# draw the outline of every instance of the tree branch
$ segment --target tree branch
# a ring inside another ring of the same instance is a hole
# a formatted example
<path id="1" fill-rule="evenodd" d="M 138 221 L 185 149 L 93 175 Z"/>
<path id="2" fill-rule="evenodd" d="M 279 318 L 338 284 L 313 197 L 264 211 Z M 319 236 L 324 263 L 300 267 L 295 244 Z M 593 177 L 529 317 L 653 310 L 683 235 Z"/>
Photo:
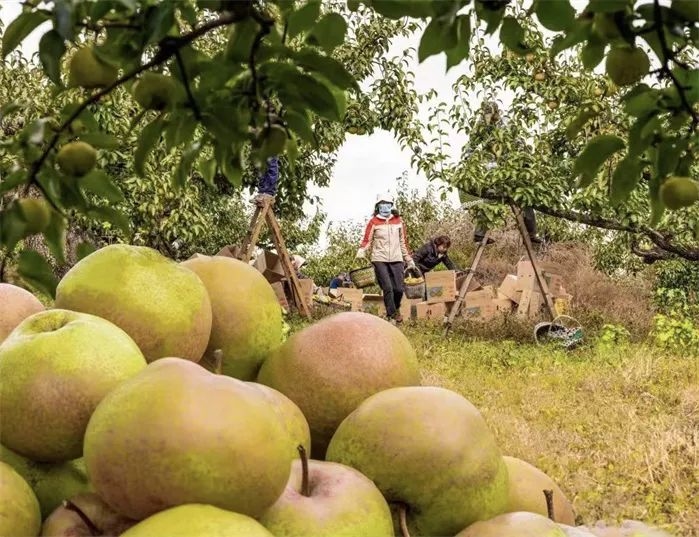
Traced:
<path id="1" fill-rule="evenodd" d="M 690 261 L 699 261 L 699 248 L 688 248 L 674 243 L 672 234 L 641 225 L 626 225 L 614 220 L 570 210 L 559 209 L 532 203 L 531 208 L 543 214 L 594 227 L 616 231 L 621 231 L 636 235 L 643 235 L 661 250 Z M 493 192 L 480 192 L 464 190 L 468 194 L 484 199 L 510 204 L 521 205 L 511 197 Z"/>
<path id="2" fill-rule="evenodd" d="M 175 51 L 175 53 L 177 64 L 182 76 L 185 88 L 187 94 L 188 100 L 192 108 L 193 113 L 197 121 L 201 121 L 202 117 L 201 112 L 193 95 L 190 84 L 188 76 L 180 53 L 180 49 L 178 47 Z"/>
<path id="3" fill-rule="evenodd" d="M 168 47 L 161 46 L 157 54 L 150 61 L 127 73 L 108 86 L 93 94 L 76 108 L 73 112 L 60 126 L 51 139 L 39 158 L 35 161 L 30 169 L 27 184 L 35 184 L 43 193 L 43 189 L 36 179 L 38 173 L 50 153 L 56 145 L 61 135 L 82 112 L 118 87 L 124 84 L 150 68 L 160 65 L 176 54 L 179 49 L 218 27 L 228 25 L 239 19 L 234 13 L 226 12 L 219 17 L 200 26 L 187 34 L 175 39 L 168 39 Z"/>

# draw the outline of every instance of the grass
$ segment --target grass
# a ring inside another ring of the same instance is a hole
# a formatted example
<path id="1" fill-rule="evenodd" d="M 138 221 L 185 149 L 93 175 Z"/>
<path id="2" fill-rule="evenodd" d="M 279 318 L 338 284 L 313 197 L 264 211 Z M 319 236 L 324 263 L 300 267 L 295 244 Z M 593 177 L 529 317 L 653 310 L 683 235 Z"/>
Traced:
<path id="1" fill-rule="evenodd" d="M 461 393 L 480 409 L 497 438 L 503 452 L 531 462 L 554 478 L 574 504 L 579 523 L 618 522 L 624 519 L 636 519 L 657 525 L 681 537 L 699 537 L 699 420 L 699 361 L 694 357 L 671 356 L 638 344 L 609 348 L 591 346 L 570 352 L 511 341 L 486 341 L 467 338 L 463 331 L 455 330 L 447 340 L 443 339 L 438 325 L 408 325 L 404 330 L 416 349 L 422 368 L 424 384 L 442 386 Z"/>

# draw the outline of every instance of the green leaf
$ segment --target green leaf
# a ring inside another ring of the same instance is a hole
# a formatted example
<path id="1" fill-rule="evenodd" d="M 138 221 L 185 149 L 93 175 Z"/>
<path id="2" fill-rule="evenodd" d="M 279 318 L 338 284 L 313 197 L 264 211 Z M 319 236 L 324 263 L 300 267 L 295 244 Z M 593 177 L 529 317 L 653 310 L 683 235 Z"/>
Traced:
<path id="1" fill-rule="evenodd" d="M 0 109 L 0 120 L 2 120 L 8 116 L 12 114 L 25 108 L 26 107 L 26 103 L 11 102 L 1 106 Z"/>
<path id="2" fill-rule="evenodd" d="M 316 23 L 308 38 L 315 40 L 327 53 L 331 53 L 335 48 L 343 43 L 347 29 L 347 23 L 343 16 L 338 13 L 329 13 Z"/>
<path id="3" fill-rule="evenodd" d="M 174 2 L 162 2 L 156 5 L 150 6 L 146 11 L 144 32 L 147 37 L 146 44 L 156 43 L 166 37 L 176 23 L 175 18 L 175 8 L 177 4 Z"/>
<path id="4" fill-rule="evenodd" d="M 88 132 L 79 135 L 80 140 L 89 144 L 96 148 L 109 149 L 117 149 L 122 145 L 120 140 L 116 137 L 107 133 L 97 131 L 93 132 Z"/>
<path id="5" fill-rule="evenodd" d="M 97 195 L 113 203 L 118 203 L 124 201 L 124 196 L 120 189 L 116 186 L 109 175 L 102 170 L 95 169 L 80 179 L 79 184 L 82 189 Z"/>
<path id="6" fill-rule="evenodd" d="M 639 158 L 631 156 L 627 156 L 618 163 L 613 173 L 610 192 L 610 199 L 611 203 L 616 205 L 626 201 L 638 183 L 640 179 L 642 171 L 642 166 Z"/>
<path id="7" fill-rule="evenodd" d="M 103 206 L 100 207 L 94 206 L 87 211 L 87 215 L 100 221 L 105 221 L 110 223 L 115 226 L 126 234 L 130 234 L 130 224 L 128 218 L 121 212 L 111 207 Z"/>
<path id="8" fill-rule="evenodd" d="M 638 119 L 629 129 L 628 148 L 628 155 L 638 155 L 642 154 L 651 142 L 654 134 L 644 134 L 644 130 L 649 123 L 659 125 L 659 121 L 657 117 L 649 115 Z"/>
<path id="9" fill-rule="evenodd" d="M 39 43 L 39 57 L 44 71 L 50 80 L 59 86 L 62 86 L 61 75 L 61 59 L 66 50 L 64 40 L 56 30 L 51 30 L 42 36 Z"/>
<path id="10" fill-rule="evenodd" d="M 658 107 L 659 95 L 657 90 L 651 88 L 644 84 L 639 84 L 630 91 L 622 100 L 624 103 L 624 109 L 626 113 L 634 117 L 642 117 L 658 111 Z"/>
<path id="11" fill-rule="evenodd" d="M 67 222 L 65 218 L 56 211 L 51 211 L 50 223 L 43 233 L 46 243 L 55 259 L 59 264 L 63 264 L 66 262 L 65 255 L 65 245 Z"/>
<path id="12" fill-rule="evenodd" d="M 488 3 L 479 1 L 475 3 L 475 10 L 478 18 L 486 22 L 486 35 L 489 35 L 495 32 L 500 25 L 505 12 L 506 4 L 500 4 L 495 10 L 488 6 Z"/>
<path id="13" fill-rule="evenodd" d="M 320 14 L 320 0 L 310 0 L 299 9 L 291 13 L 288 18 L 287 31 L 288 38 L 293 38 L 302 33 L 308 30 L 312 27 Z"/>
<path id="14" fill-rule="evenodd" d="M 335 85 L 344 89 L 353 89 L 358 90 L 359 86 L 354 78 L 339 61 L 333 58 L 319 54 L 314 50 L 309 48 L 305 48 L 293 54 L 293 59 L 302 67 L 310 71 L 319 73 Z"/>
<path id="15" fill-rule="evenodd" d="M 23 12 L 8 25 L 5 30 L 2 39 L 2 58 L 4 58 L 13 50 L 34 30 L 41 24 L 49 19 L 47 13 L 36 11 Z"/>
<path id="16" fill-rule="evenodd" d="M 457 27 L 443 22 L 437 19 L 432 19 L 425 29 L 420 41 L 418 49 L 418 59 L 421 63 L 427 58 L 431 56 L 453 48 L 457 45 Z"/>
<path id="17" fill-rule="evenodd" d="M 225 55 L 226 59 L 239 62 L 248 62 L 250 57 L 250 53 L 256 36 L 260 29 L 259 25 L 252 17 L 232 25 L 228 35 L 228 40 L 226 46 Z"/>
<path id="18" fill-rule="evenodd" d="M 651 212 L 649 224 L 651 227 L 655 227 L 660 221 L 665 211 L 665 206 L 660 198 L 660 189 L 661 181 L 657 174 L 653 173 L 651 176 L 649 183 L 649 197 Z"/>
<path id="19" fill-rule="evenodd" d="M 601 63 L 605 55 L 606 43 L 594 42 L 591 38 L 582 49 L 580 55 L 584 68 L 591 71 Z"/>
<path id="20" fill-rule="evenodd" d="M 589 12 L 597 12 L 612 13 L 625 10 L 626 7 L 630 5 L 629 0 L 590 0 L 586 9 Z"/>
<path id="21" fill-rule="evenodd" d="M 0 175 L 0 196 L 5 193 L 15 188 L 20 185 L 24 184 L 27 178 L 27 170 L 22 169 L 18 169 L 5 176 Z"/>
<path id="22" fill-rule="evenodd" d="M 76 248 L 76 256 L 78 261 L 81 260 L 97 250 L 96 246 L 94 244 L 87 242 L 81 242 Z"/>
<path id="23" fill-rule="evenodd" d="M 54 30 L 63 38 L 70 41 L 74 39 L 74 26 L 75 22 L 74 11 L 74 2 L 63 0 L 55 0 L 55 4 L 53 10 Z"/>
<path id="24" fill-rule="evenodd" d="M 302 139 L 314 146 L 316 145 L 316 141 L 314 133 L 311 126 L 311 119 L 305 111 L 301 111 L 287 110 L 284 115 L 284 119 L 289 129 L 293 131 Z"/>
<path id="25" fill-rule="evenodd" d="M 691 104 L 693 104 L 699 100 L 699 69 L 686 69 L 680 67 L 673 69 L 673 73 L 678 80 L 680 85 L 684 87 L 684 94 L 687 100 Z"/>
<path id="26" fill-rule="evenodd" d="M 164 123 L 162 119 L 158 118 L 153 121 L 145 127 L 144 127 L 138 140 L 137 147 L 134 154 L 134 168 L 141 177 L 145 176 L 145 163 L 149 154 L 158 142 L 162 132 Z"/>
<path id="27" fill-rule="evenodd" d="M 295 71 L 287 74 L 281 81 L 277 81 L 277 88 L 283 102 L 289 100 L 303 103 L 311 110 L 320 116 L 333 121 L 340 121 L 342 116 L 341 103 L 339 103 L 331 90 L 317 77 L 315 77 Z"/>
<path id="28" fill-rule="evenodd" d="M 197 126 L 197 122 L 188 110 L 180 111 L 175 115 L 171 115 L 169 123 L 165 130 L 165 147 L 168 152 L 173 148 L 187 142 L 191 141 Z"/>
<path id="29" fill-rule="evenodd" d="M 457 65 L 468 57 L 470 49 L 471 27 L 470 15 L 461 15 L 456 18 L 455 26 L 457 30 L 457 45 L 453 48 L 446 51 L 446 59 L 447 57 L 446 67 L 447 71 L 452 67 Z"/>
<path id="30" fill-rule="evenodd" d="M 554 38 L 549 54 L 551 58 L 555 58 L 559 53 L 580 43 L 587 40 L 590 35 L 592 23 L 590 19 L 579 17 L 566 32 L 565 36 L 559 35 Z"/>
<path id="31" fill-rule="evenodd" d="M 586 124 L 591 119 L 599 114 L 600 110 L 599 106 L 593 105 L 586 105 L 567 126 L 565 132 L 566 138 L 569 140 L 573 140 Z"/>
<path id="32" fill-rule="evenodd" d="M 58 283 L 58 279 L 54 276 L 52 268 L 45 258 L 37 252 L 33 250 L 25 249 L 20 254 L 18 258 L 18 271 L 22 279 L 37 290 L 55 299 L 56 287 Z"/>
<path id="33" fill-rule="evenodd" d="M 194 161 L 199 154 L 201 147 L 200 142 L 195 142 L 190 144 L 183 152 L 179 163 L 173 178 L 173 183 L 176 189 L 181 189 L 185 185 L 188 178 L 189 178 Z"/>
<path id="34" fill-rule="evenodd" d="M 217 163 L 215 157 L 204 159 L 200 159 L 199 163 L 197 168 L 199 172 L 204 180 L 206 184 L 212 187 L 214 186 L 214 180 L 217 168 Z"/>
<path id="35" fill-rule="evenodd" d="M 667 138 L 660 143 L 658 147 L 657 169 L 657 173 L 661 179 L 672 174 L 676 169 L 678 165 L 680 157 L 687 147 L 689 141 L 685 138 Z"/>
<path id="36" fill-rule="evenodd" d="M 506 47 L 515 52 L 521 54 L 526 53 L 529 49 L 524 42 L 525 32 L 518 20 L 513 17 L 508 16 L 503 19 L 499 34 L 500 40 Z"/>
<path id="37" fill-rule="evenodd" d="M 536 15 L 541 25 L 549 30 L 558 32 L 567 30 L 575 21 L 575 10 L 570 4 L 569 0 L 543 1 L 539 0 L 536 4 Z"/>
<path id="38" fill-rule="evenodd" d="M 580 184 L 582 188 L 592 183 L 601 165 L 613 154 L 621 150 L 625 147 L 624 141 L 616 135 L 599 135 L 591 140 L 586 146 L 576 160 L 574 166 L 574 172 L 582 177 Z"/>

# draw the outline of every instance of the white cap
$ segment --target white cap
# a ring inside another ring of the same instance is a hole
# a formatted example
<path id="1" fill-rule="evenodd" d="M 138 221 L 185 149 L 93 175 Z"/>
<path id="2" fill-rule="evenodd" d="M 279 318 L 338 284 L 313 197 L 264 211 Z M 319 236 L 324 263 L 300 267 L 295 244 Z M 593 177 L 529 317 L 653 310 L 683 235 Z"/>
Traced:
<path id="1" fill-rule="evenodd" d="M 376 199 L 376 203 L 378 203 L 382 201 L 391 203 L 392 204 L 394 203 L 394 199 L 392 195 L 388 192 L 383 192 L 385 193 L 378 194 Z"/>

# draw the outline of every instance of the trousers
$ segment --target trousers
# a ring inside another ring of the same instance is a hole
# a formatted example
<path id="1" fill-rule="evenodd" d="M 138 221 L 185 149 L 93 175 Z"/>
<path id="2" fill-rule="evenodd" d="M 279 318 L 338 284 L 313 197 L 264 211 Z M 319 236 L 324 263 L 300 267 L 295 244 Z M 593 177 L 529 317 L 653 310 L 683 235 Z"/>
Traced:
<path id="1" fill-rule="evenodd" d="M 388 318 L 393 318 L 399 310 L 402 299 L 404 288 L 404 264 L 401 260 L 400 262 L 373 262 L 373 264 L 378 284 L 383 292 L 383 299 Z"/>

